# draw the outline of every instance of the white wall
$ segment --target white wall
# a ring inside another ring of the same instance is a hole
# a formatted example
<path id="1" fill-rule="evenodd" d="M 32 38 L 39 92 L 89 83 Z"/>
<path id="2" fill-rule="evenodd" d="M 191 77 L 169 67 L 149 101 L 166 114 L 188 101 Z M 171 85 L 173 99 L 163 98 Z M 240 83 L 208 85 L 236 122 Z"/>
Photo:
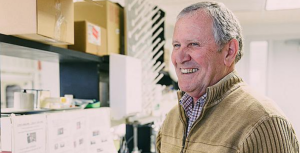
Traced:
<path id="1" fill-rule="evenodd" d="M 267 85 L 267 95 L 276 101 L 281 108 L 292 123 L 298 136 L 298 140 L 300 137 L 300 124 L 299 120 L 300 112 L 300 101 L 299 97 L 300 89 L 300 55 L 299 42 L 292 42 L 281 40 L 270 41 L 270 47 L 268 68 Z"/>
<path id="2" fill-rule="evenodd" d="M 60 97 L 60 87 L 59 70 L 59 63 L 49 62 L 41 62 L 40 79 L 40 89 L 47 90 L 49 90 L 51 93 L 51 97 Z"/>

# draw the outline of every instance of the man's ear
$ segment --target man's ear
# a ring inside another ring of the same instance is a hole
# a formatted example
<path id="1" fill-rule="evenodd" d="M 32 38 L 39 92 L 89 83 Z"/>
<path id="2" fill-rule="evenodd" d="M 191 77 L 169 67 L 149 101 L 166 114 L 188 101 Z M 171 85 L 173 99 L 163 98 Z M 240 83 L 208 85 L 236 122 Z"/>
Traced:
<path id="1" fill-rule="evenodd" d="M 224 51 L 225 51 L 225 53 L 224 64 L 229 67 L 235 62 L 235 59 L 239 49 L 238 41 L 235 39 L 231 39 L 227 44 Z"/>

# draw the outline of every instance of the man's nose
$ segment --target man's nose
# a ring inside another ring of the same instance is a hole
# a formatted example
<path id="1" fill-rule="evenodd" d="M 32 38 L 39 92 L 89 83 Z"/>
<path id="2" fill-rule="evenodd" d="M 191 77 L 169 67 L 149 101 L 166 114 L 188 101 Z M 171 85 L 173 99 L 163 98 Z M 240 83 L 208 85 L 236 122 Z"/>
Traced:
<path id="1" fill-rule="evenodd" d="M 178 52 L 178 54 L 176 58 L 176 59 L 178 63 L 184 63 L 191 60 L 191 56 L 190 55 L 187 47 L 185 47 L 181 48 Z"/>

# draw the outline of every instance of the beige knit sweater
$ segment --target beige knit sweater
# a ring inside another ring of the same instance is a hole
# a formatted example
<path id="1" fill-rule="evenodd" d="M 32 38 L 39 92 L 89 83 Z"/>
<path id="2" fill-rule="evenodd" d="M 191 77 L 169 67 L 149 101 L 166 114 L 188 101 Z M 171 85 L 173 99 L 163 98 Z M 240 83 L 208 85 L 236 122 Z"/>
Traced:
<path id="1" fill-rule="evenodd" d="M 161 128 L 157 137 L 157 152 L 160 153 L 244 153 L 299 153 L 299 146 L 294 131 L 291 125 L 283 114 L 271 100 L 255 92 L 247 85 L 242 80 L 235 72 L 232 72 L 217 83 L 207 89 L 207 100 L 201 115 L 195 122 L 190 131 L 188 136 L 185 135 L 187 126 L 187 122 L 184 110 L 179 104 L 169 112 Z"/>

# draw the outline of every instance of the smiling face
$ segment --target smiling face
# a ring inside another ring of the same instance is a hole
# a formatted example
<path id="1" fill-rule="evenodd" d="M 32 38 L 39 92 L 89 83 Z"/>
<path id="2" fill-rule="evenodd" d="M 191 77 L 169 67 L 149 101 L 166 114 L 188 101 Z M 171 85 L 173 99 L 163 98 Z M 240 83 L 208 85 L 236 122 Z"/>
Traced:
<path id="1" fill-rule="evenodd" d="M 218 46 L 215 42 L 213 31 L 213 23 L 211 17 L 207 15 L 204 10 L 197 10 L 197 12 L 183 16 L 177 21 L 175 26 L 173 38 L 173 43 L 172 62 L 175 67 L 178 78 L 178 83 L 181 90 L 186 92 L 189 95 L 193 97 L 195 102 L 199 98 L 206 92 L 206 88 L 216 83 L 228 73 L 228 70 L 224 64 L 224 60 L 226 56 L 226 52 L 224 51 L 218 52 Z"/>

